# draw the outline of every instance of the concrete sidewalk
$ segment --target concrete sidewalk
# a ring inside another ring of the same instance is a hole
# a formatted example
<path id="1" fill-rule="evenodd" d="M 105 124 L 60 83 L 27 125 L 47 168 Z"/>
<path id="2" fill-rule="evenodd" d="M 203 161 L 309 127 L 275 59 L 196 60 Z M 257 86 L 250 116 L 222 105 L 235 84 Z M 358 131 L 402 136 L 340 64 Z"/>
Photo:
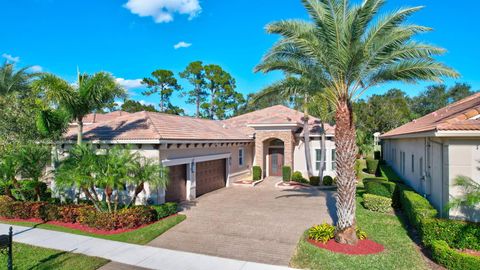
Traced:
<path id="1" fill-rule="evenodd" d="M 17 242 L 41 247 L 48 248 L 104 258 L 116 262 L 137 267 L 152 269 L 169 270 L 210 270 L 214 269 L 231 270 L 273 270 L 290 269 L 286 267 L 263 264 L 217 257 L 153 247 L 125 243 L 66 233 L 20 226 L 13 226 L 14 236 L 14 241 Z M 10 225 L 4 224 L 0 224 L 0 234 L 7 233 Z"/>

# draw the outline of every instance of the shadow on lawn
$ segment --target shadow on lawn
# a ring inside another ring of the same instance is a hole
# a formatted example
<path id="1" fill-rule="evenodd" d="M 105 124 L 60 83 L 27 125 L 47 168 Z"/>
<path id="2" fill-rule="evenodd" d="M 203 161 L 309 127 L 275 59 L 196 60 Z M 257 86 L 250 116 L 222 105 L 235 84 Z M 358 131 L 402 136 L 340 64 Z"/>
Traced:
<path id="1" fill-rule="evenodd" d="M 60 252 L 53 254 L 48 257 L 41 260 L 34 266 L 30 267 L 29 270 L 40 269 L 56 269 L 60 268 L 67 259 L 68 258 L 65 258 L 60 260 L 56 260 L 60 257 L 68 253 L 66 252 Z"/>
<path id="2" fill-rule="evenodd" d="M 326 204 L 329 216 L 330 216 L 334 224 L 337 222 L 336 206 L 335 191 L 330 191 L 320 190 L 313 188 L 303 188 L 299 189 L 286 189 L 281 192 L 288 192 L 287 194 L 276 196 L 275 199 L 285 198 L 298 197 L 326 197 Z"/>

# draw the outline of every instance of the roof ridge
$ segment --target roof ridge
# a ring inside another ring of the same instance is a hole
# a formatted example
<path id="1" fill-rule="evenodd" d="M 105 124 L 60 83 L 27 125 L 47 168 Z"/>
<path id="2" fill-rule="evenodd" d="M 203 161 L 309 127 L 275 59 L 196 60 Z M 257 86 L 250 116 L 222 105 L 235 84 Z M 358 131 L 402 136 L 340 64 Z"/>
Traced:
<path id="1" fill-rule="evenodd" d="M 160 131 L 158 129 L 155 125 L 153 120 L 151 119 L 150 114 L 152 112 L 142 111 L 146 116 L 148 122 L 149 120 L 150 124 L 153 128 L 155 132 L 159 137 L 159 139 L 163 139 L 162 138 Z"/>

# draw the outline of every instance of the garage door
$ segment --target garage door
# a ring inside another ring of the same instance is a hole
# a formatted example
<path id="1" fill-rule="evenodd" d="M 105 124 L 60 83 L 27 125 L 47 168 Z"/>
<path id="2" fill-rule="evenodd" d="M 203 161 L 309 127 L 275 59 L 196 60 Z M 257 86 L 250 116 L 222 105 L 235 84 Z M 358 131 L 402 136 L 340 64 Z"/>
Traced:
<path id="1" fill-rule="evenodd" d="M 169 182 L 167 186 L 166 191 L 165 202 L 180 202 L 186 200 L 186 166 L 184 163 L 183 165 L 171 166 L 169 168 Z"/>
<path id="2" fill-rule="evenodd" d="M 226 181 L 226 166 L 225 159 L 221 159 L 219 160 L 215 160 L 198 163 L 196 165 L 196 196 L 200 196 L 206 193 L 225 187 Z"/>

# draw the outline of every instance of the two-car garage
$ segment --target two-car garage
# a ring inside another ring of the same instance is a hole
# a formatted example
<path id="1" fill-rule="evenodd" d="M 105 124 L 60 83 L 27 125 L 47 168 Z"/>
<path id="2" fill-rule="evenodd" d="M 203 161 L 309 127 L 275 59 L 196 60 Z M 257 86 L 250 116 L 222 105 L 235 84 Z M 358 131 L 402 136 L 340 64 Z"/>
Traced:
<path id="1" fill-rule="evenodd" d="M 217 159 L 198 162 L 194 163 L 195 168 L 191 174 L 187 171 L 191 165 L 183 164 L 169 166 L 169 172 L 170 180 L 165 192 L 165 202 L 171 202 L 173 201 L 178 202 L 187 200 L 188 194 L 188 187 L 187 183 L 190 174 L 194 184 L 196 198 L 197 197 L 226 186 L 227 170 L 226 163 L 227 165 L 226 159 Z"/>

